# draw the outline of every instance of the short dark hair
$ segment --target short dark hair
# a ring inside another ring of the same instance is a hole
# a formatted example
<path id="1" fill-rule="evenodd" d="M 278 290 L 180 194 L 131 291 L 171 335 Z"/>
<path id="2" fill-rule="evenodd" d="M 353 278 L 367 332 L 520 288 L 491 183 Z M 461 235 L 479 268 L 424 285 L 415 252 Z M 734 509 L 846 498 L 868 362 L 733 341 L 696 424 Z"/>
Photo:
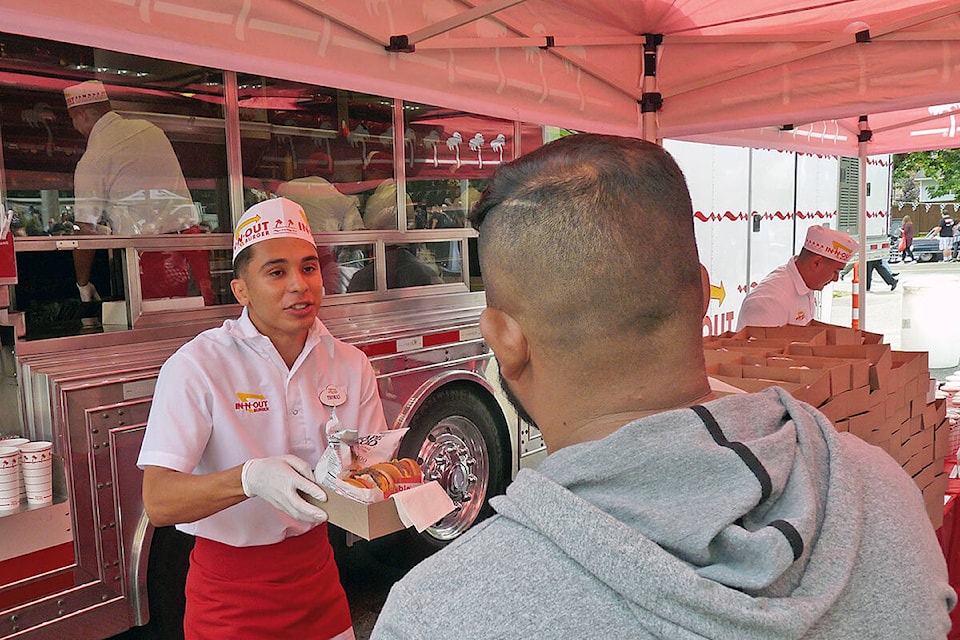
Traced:
<path id="1" fill-rule="evenodd" d="M 702 336 L 702 285 L 694 231 L 692 205 L 684 176 L 673 158 L 659 145 L 637 139 L 584 133 L 556 140 L 498 169 L 469 217 L 479 234 L 478 249 L 488 304 L 515 315 L 540 316 L 545 338 L 573 348 L 598 332 L 613 337 L 647 335 L 677 321 Z"/>
<path id="2" fill-rule="evenodd" d="M 236 279 L 240 279 L 252 260 L 253 256 L 252 249 L 255 245 L 251 244 L 243 248 L 233 261 L 233 277 Z"/>

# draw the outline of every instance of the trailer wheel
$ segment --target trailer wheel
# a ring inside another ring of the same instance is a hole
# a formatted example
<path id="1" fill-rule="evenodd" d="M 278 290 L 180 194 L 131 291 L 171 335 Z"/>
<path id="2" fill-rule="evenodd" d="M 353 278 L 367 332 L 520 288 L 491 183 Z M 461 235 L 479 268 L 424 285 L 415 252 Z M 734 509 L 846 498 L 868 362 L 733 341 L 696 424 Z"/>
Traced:
<path id="1" fill-rule="evenodd" d="M 502 443 L 506 427 L 502 416 L 495 412 L 476 394 L 466 389 L 453 387 L 439 390 L 426 401 L 414 417 L 399 450 L 399 456 L 417 458 L 422 467 L 425 481 L 436 480 L 442 485 L 456 506 L 454 511 L 421 534 L 409 529 L 399 534 L 403 563 L 416 562 L 445 546 L 465 532 L 473 525 L 491 515 L 492 510 L 488 503 L 489 498 L 504 493 L 508 480 L 508 454 Z"/>

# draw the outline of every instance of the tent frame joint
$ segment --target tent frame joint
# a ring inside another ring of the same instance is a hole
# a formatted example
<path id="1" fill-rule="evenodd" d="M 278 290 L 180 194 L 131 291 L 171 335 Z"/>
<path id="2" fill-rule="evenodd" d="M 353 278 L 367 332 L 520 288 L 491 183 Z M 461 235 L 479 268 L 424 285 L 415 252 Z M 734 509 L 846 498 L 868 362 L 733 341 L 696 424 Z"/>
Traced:
<path id="1" fill-rule="evenodd" d="M 643 93 L 639 102 L 642 113 L 647 113 L 659 111 L 663 105 L 663 98 L 661 92 L 647 92 Z"/>
<path id="2" fill-rule="evenodd" d="M 384 47 L 387 52 L 406 53 L 414 53 L 416 48 L 415 45 L 410 43 L 409 35 L 391 35 L 390 38 L 389 44 Z"/>

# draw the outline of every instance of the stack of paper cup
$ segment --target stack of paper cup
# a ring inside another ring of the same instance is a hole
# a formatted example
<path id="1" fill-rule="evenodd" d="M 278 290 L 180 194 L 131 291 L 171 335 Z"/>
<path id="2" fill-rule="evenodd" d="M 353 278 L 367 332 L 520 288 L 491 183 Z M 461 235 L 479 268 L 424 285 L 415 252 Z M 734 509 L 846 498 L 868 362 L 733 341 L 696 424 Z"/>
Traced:
<path id="1" fill-rule="evenodd" d="M 18 508 L 20 504 L 20 464 L 21 454 L 19 449 L 15 447 L 0 447 L 0 510 L 6 510 Z"/>
<path id="2" fill-rule="evenodd" d="M 22 473 L 26 491 L 28 505 L 51 505 L 53 500 L 52 479 L 52 443 L 47 441 L 25 443 L 18 449 L 21 455 Z"/>
<path id="3" fill-rule="evenodd" d="M 5 447 L 15 447 L 19 449 L 21 445 L 31 442 L 26 438 L 16 437 L 18 438 L 7 438 L 0 440 L 0 446 Z M 20 475 L 21 479 L 20 484 L 20 495 L 21 503 L 25 496 L 25 484 L 22 478 L 22 463 L 20 466 L 21 471 Z"/>

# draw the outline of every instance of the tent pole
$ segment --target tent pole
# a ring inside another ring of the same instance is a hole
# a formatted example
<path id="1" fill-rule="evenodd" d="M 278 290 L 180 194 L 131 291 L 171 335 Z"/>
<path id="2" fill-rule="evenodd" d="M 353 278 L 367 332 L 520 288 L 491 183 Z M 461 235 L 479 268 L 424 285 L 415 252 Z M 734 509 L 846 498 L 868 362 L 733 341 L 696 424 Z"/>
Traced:
<path id="1" fill-rule="evenodd" d="M 658 48 L 663 40 L 663 34 L 644 34 L 643 74 L 643 91 L 640 102 L 642 118 L 642 136 L 644 140 L 660 144 L 657 119 L 657 112 L 662 106 L 663 101 L 657 85 L 657 70 Z"/>
<path id="2" fill-rule="evenodd" d="M 858 268 L 860 276 L 858 286 L 858 292 L 861 305 L 859 312 L 860 327 L 865 329 L 867 304 L 866 292 L 867 270 L 866 262 L 867 242 L 866 219 L 867 149 L 868 143 L 872 137 L 872 132 L 869 128 L 867 115 L 862 115 L 859 119 L 858 152 L 859 161 L 858 210 L 858 224 L 860 249 L 858 259 Z"/>

